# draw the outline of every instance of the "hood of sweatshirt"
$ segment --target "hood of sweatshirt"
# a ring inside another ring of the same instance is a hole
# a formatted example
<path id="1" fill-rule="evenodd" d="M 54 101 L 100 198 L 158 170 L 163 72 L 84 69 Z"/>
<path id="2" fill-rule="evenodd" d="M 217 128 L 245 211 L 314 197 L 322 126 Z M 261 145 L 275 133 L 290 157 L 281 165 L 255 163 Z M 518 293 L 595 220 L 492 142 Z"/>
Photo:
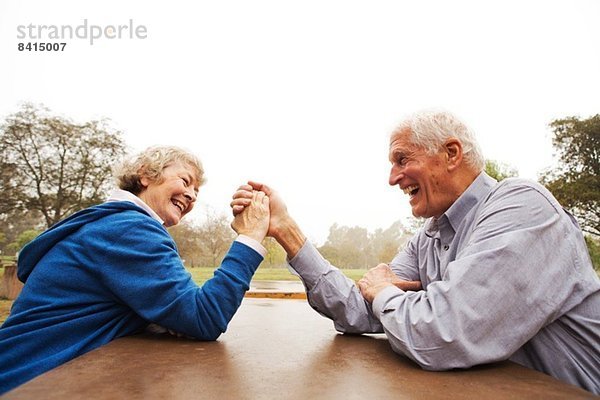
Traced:
<path id="1" fill-rule="evenodd" d="M 17 273 L 19 280 L 25 283 L 36 265 L 43 256 L 53 247 L 62 240 L 78 230 L 84 225 L 98 220 L 112 214 L 128 210 L 135 210 L 147 214 L 144 210 L 131 202 L 123 201 L 111 201 L 82 210 L 57 223 L 41 234 L 35 239 L 26 245 L 19 254 L 18 261 Z"/>

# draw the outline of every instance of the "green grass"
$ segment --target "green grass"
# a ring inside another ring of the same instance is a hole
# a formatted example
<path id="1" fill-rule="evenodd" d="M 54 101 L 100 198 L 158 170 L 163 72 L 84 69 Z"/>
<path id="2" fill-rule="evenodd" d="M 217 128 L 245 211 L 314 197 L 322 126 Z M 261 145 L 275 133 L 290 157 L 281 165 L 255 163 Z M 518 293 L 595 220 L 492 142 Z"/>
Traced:
<path id="1" fill-rule="evenodd" d="M 285 268 L 264 268 L 260 267 L 256 272 L 253 278 L 255 280 L 272 280 L 295 281 L 299 281 L 298 277 L 292 274 Z M 200 285 L 212 277 L 215 269 L 202 267 L 198 268 L 186 268 L 192 275 L 193 280 Z M 367 269 L 350 269 L 341 271 L 351 279 L 356 280 L 360 279 L 366 273 Z"/>
<path id="2" fill-rule="evenodd" d="M 344 269 L 342 270 L 341 270 L 346 276 L 355 281 L 357 281 L 363 277 L 364 275 L 368 270 L 369 269 Z"/>

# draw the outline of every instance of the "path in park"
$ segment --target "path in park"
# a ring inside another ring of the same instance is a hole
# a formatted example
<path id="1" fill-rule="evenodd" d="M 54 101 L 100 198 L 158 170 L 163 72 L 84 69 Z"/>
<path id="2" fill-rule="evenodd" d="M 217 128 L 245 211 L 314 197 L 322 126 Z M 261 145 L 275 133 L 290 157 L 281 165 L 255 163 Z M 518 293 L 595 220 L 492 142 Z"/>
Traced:
<path id="1" fill-rule="evenodd" d="M 300 299 L 306 299 L 305 289 L 302 283 L 298 281 L 258 281 L 254 280 L 251 281 L 250 288 L 245 297 L 260 298 L 277 298 Z"/>

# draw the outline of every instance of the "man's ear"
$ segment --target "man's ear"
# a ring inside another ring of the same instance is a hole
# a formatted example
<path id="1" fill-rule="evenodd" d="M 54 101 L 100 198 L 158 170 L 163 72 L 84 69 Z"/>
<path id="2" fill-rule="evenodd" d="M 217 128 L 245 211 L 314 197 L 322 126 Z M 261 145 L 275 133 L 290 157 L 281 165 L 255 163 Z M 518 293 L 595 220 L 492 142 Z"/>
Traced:
<path id="1" fill-rule="evenodd" d="M 444 144 L 444 149 L 447 160 L 447 165 L 448 171 L 452 171 L 458 168 L 462 164 L 463 158 L 463 153 L 462 144 L 459 139 L 455 138 L 449 138 Z"/>

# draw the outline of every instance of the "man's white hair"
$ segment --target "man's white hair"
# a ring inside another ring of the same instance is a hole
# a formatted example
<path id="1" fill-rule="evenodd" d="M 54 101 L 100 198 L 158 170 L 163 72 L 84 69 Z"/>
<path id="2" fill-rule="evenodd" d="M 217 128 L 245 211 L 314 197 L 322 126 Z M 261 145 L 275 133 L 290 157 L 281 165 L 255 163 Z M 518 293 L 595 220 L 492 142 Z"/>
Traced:
<path id="1" fill-rule="evenodd" d="M 411 135 L 411 142 L 416 146 L 425 149 L 429 154 L 433 154 L 440 150 L 440 149 L 448 139 L 454 137 L 461 141 L 463 152 L 463 156 L 466 164 L 478 171 L 482 171 L 485 166 L 485 161 L 478 143 L 470 129 L 454 115 L 446 111 L 434 110 L 427 110 L 418 112 L 410 116 L 400 123 L 396 129 L 392 132 L 392 138 L 408 130 Z"/>

